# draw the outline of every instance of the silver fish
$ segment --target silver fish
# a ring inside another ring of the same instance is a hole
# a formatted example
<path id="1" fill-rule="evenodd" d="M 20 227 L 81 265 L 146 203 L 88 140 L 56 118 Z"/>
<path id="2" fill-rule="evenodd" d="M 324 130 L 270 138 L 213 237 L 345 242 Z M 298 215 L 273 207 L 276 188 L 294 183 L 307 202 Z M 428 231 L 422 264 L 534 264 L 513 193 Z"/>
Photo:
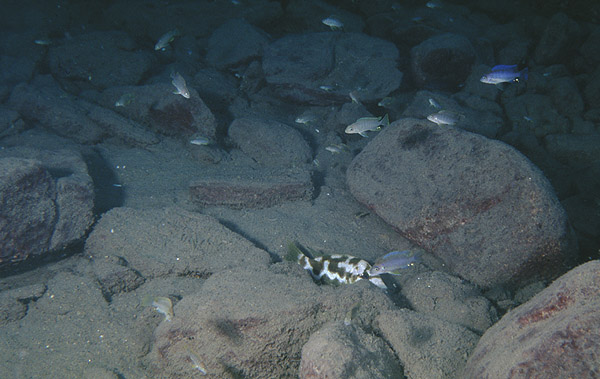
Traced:
<path id="1" fill-rule="evenodd" d="M 352 284 L 365 278 L 378 287 L 383 289 L 387 289 L 385 283 L 378 277 L 370 277 L 368 273 L 372 266 L 366 261 L 352 256 L 342 255 L 323 255 L 312 258 L 303 253 L 295 243 L 288 244 L 288 252 L 286 256 L 286 260 L 291 261 L 295 261 L 299 264 L 306 270 L 308 270 L 315 281 L 332 284 Z"/>
<path id="2" fill-rule="evenodd" d="M 175 38 L 176 37 L 180 35 L 180 32 L 176 29 L 166 32 L 163 36 L 162 35 L 154 46 L 155 50 L 163 50 L 163 52 L 166 48 Z"/>
<path id="3" fill-rule="evenodd" d="M 519 71 L 516 65 L 498 65 L 493 67 L 489 73 L 482 76 L 480 82 L 488 84 L 496 84 L 508 82 L 517 82 L 521 79 L 526 80 L 528 79 L 528 68 L 523 68 L 525 69 Z"/>
<path id="4" fill-rule="evenodd" d="M 296 118 L 295 121 L 297 123 L 303 124 L 307 125 L 316 121 L 317 120 L 317 116 L 315 114 L 311 113 L 304 113 Z"/>
<path id="5" fill-rule="evenodd" d="M 350 134 L 358 134 L 363 137 L 367 137 L 366 131 L 376 131 L 380 130 L 382 125 L 385 126 L 389 125 L 389 118 L 387 114 L 384 116 L 379 118 L 377 117 L 366 117 L 360 118 L 345 129 L 345 133 Z"/>
<path id="6" fill-rule="evenodd" d="M 368 273 L 371 276 L 377 276 L 383 274 L 390 274 L 397 275 L 401 274 L 401 270 L 414 266 L 416 262 L 420 262 L 420 254 L 406 250 L 407 251 L 395 251 L 387 254 L 377 260 Z"/>
<path id="7" fill-rule="evenodd" d="M 456 123 L 464 118 L 464 116 L 454 112 L 446 110 L 443 110 L 436 113 L 428 115 L 426 119 L 439 125 L 455 125 Z"/>
<path id="8" fill-rule="evenodd" d="M 329 17 L 322 20 L 322 23 L 328 26 L 333 30 L 339 30 L 343 29 L 343 25 L 344 26 L 342 22 L 336 18 L 332 16 Z"/>
<path id="9" fill-rule="evenodd" d="M 114 106 L 117 107 L 124 107 L 128 105 L 135 99 L 135 95 L 132 93 L 125 93 L 115 102 Z"/>
<path id="10" fill-rule="evenodd" d="M 430 105 L 431 106 L 437 109 L 441 109 L 441 105 L 434 99 L 433 98 L 429 98 L 428 101 Z"/>
<path id="11" fill-rule="evenodd" d="M 171 75 L 173 87 L 174 85 L 176 89 L 177 90 L 172 93 L 177 94 L 178 94 L 182 96 L 187 99 L 191 98 L 190 97 L 190 94 L 188 89 L 184 78 L 177 72 L 178 73 L 172 73 Z"/>

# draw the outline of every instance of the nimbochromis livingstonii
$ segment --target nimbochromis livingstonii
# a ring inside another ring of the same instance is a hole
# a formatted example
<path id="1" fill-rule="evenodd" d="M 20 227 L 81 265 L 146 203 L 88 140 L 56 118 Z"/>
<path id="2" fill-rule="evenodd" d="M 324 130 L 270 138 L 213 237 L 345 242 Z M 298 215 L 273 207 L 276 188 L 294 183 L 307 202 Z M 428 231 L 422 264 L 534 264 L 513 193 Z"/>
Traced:
<path id="1" fill-rule="evenodd" d="M 420 253 L 406 250 L 404 251 L 397 251 L 391 252 L 378 259 L 368 272 L 369 276 L 376 276 L 384 274 L 400 275 L 402 269 L 408 268 L 414 266 L 416 262 L 420 262 Z"/>

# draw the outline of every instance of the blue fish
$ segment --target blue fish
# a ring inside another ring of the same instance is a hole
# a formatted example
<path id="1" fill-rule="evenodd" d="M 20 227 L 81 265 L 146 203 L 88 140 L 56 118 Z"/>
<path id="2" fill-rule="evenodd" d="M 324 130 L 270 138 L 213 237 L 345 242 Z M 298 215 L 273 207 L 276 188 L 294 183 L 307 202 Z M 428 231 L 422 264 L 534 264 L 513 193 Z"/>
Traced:
<path id="1" fill-rule="evenodd" d="M 406 250 L 404 251 L 397 251 L 391 252 L 378 259 L 368 272 L 369 276 L 377 276 L 383 274 L 388 274 L 399 275 L 401 274 L 400 270 L 410 267 L 421 261 L 419 253 Z"/>
<path id="2" fill-rule="evenodd" d="M 482 83 L 491 84 L 496 84 L 508 82 L 517 82 L 521 79 L 526 81 L 528 78 L 528 68 L 523 68 L 525 69 L 519 71 L 517 65 L 497 65 L 492 68 L 490 73 L 482 76 L 480 80 Z"/>

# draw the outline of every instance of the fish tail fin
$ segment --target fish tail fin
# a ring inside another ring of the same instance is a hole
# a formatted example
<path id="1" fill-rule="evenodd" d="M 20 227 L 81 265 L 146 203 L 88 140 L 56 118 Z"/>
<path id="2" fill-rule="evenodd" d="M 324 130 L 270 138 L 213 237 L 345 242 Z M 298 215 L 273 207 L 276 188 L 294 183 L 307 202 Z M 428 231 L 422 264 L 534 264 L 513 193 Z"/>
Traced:
<path id="1" fill-rule="evenodd" d="M 388 114 L 384 114 L 386 115 L 382 118 L 381 122 L 384 126 L 388 126 L 390 123 Z"/>
<path id="2" fill-rule="evenodd" d="M 527 67 L 522 70 L 521 70 L 520 74 L 524 81 L 527 81 L 528 79 L 528 69 Z"/>
<path id="3" fill-rule="evenodd" d="M 299 245 L 295 242 L 289 242 L 288 245 L 288 249 L 286 254 L 284 258 L 284 260 L 292 262 L 299 262 L 302 257 L 307 255 L 302 250 Z"/>

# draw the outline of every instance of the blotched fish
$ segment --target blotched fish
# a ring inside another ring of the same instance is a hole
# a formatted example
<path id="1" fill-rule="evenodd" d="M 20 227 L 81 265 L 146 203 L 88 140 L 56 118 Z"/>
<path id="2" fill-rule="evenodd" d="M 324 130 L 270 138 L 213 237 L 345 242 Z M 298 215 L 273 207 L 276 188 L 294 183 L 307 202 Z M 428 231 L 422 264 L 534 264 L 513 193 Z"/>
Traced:
<path id="1" fill-rule="evenodd" d="M 420 253 L 407 251 L 396 251 L 388 253 L 377 260 L 368 273 L 371 276 L 377 276 L 383 274 L 401 275 L 401 270 L 414 266 L 416 262 L 420 262 Z"/>
<path id="2" fill-rule="evenodd" d="M 384 116 L 379 118 L 377 117 L 366 117 L 360 118 L 345 129 L 345 133 L 350 134 L 358 134 L 363 137 L 367 137 L 366 131 L 378 131 L 382 128 L 380 127 L 389 125 L 389 118 L 387 114 Z"/>
<path id="3" fill-rule="evenodd" d="M 176 90 L 172 93 L 177 94 L 178 94 L 182 96 L 187 99 L 191 98 L 190 97 L 190 94 L 188 89 L 184 78 L 177 72 L 178 73 L 173 73 L 169 76 L 172 78 L 172 84 L 175 86 Z"/>
<path id="4" fill-rule="evenodd" d="M 307 255 L 293 242 L 288 245 L 288 252 L 286 256 L 286 260 L 291 261 L 295 261 L 311 274 L 314 280 L 319 282 L 331 284 L 350 284 L 364 279 L 368 280 L 379 288 L 387 289 L 385 283 L 378 277 L 370 277 L 369 272 L 372 267 L 368 262 L 362 259 L 351 256 L 343 255 L 322 255 L 312 258 Z"/>
<path id="5" fill-rule="evenodd" d="M 333 30 L 339 30 L 343 29 L 343 25 L 344 26 L 342 22 L 336 18 L 332 16 L 322 19 L 322 23 L 328 26 Z"/>
<path id="6" fill-rule="evenodd" d="M 493 67 L 489 73 L 482 76 L 480 82 L 488 84 L 496 84 L 508 82 L 517 82 L 521 79 L 526 80 L 528 79 L 528 68 L 525 68 L 519 71 L 517 65 L 498 65 Z"/>
<path id="7" fill-rule="evenodd" d="M 426 119 L 439 125 L 455 125 L 456 123 L 464 118 L 464 116 L 455 112 L 446 110 L 443 110 L 436 113 L 428 115 Z"/>
<path id="8" fill-rule="evenodd" d="M 162 35 L 154 46 L 155 50 L 163 50 L 163 52 L 166 48 L 175 38 L 176 37 L 180 35 L 180 32 L 176 29 L 166 32 L 163 36 Z"/>

